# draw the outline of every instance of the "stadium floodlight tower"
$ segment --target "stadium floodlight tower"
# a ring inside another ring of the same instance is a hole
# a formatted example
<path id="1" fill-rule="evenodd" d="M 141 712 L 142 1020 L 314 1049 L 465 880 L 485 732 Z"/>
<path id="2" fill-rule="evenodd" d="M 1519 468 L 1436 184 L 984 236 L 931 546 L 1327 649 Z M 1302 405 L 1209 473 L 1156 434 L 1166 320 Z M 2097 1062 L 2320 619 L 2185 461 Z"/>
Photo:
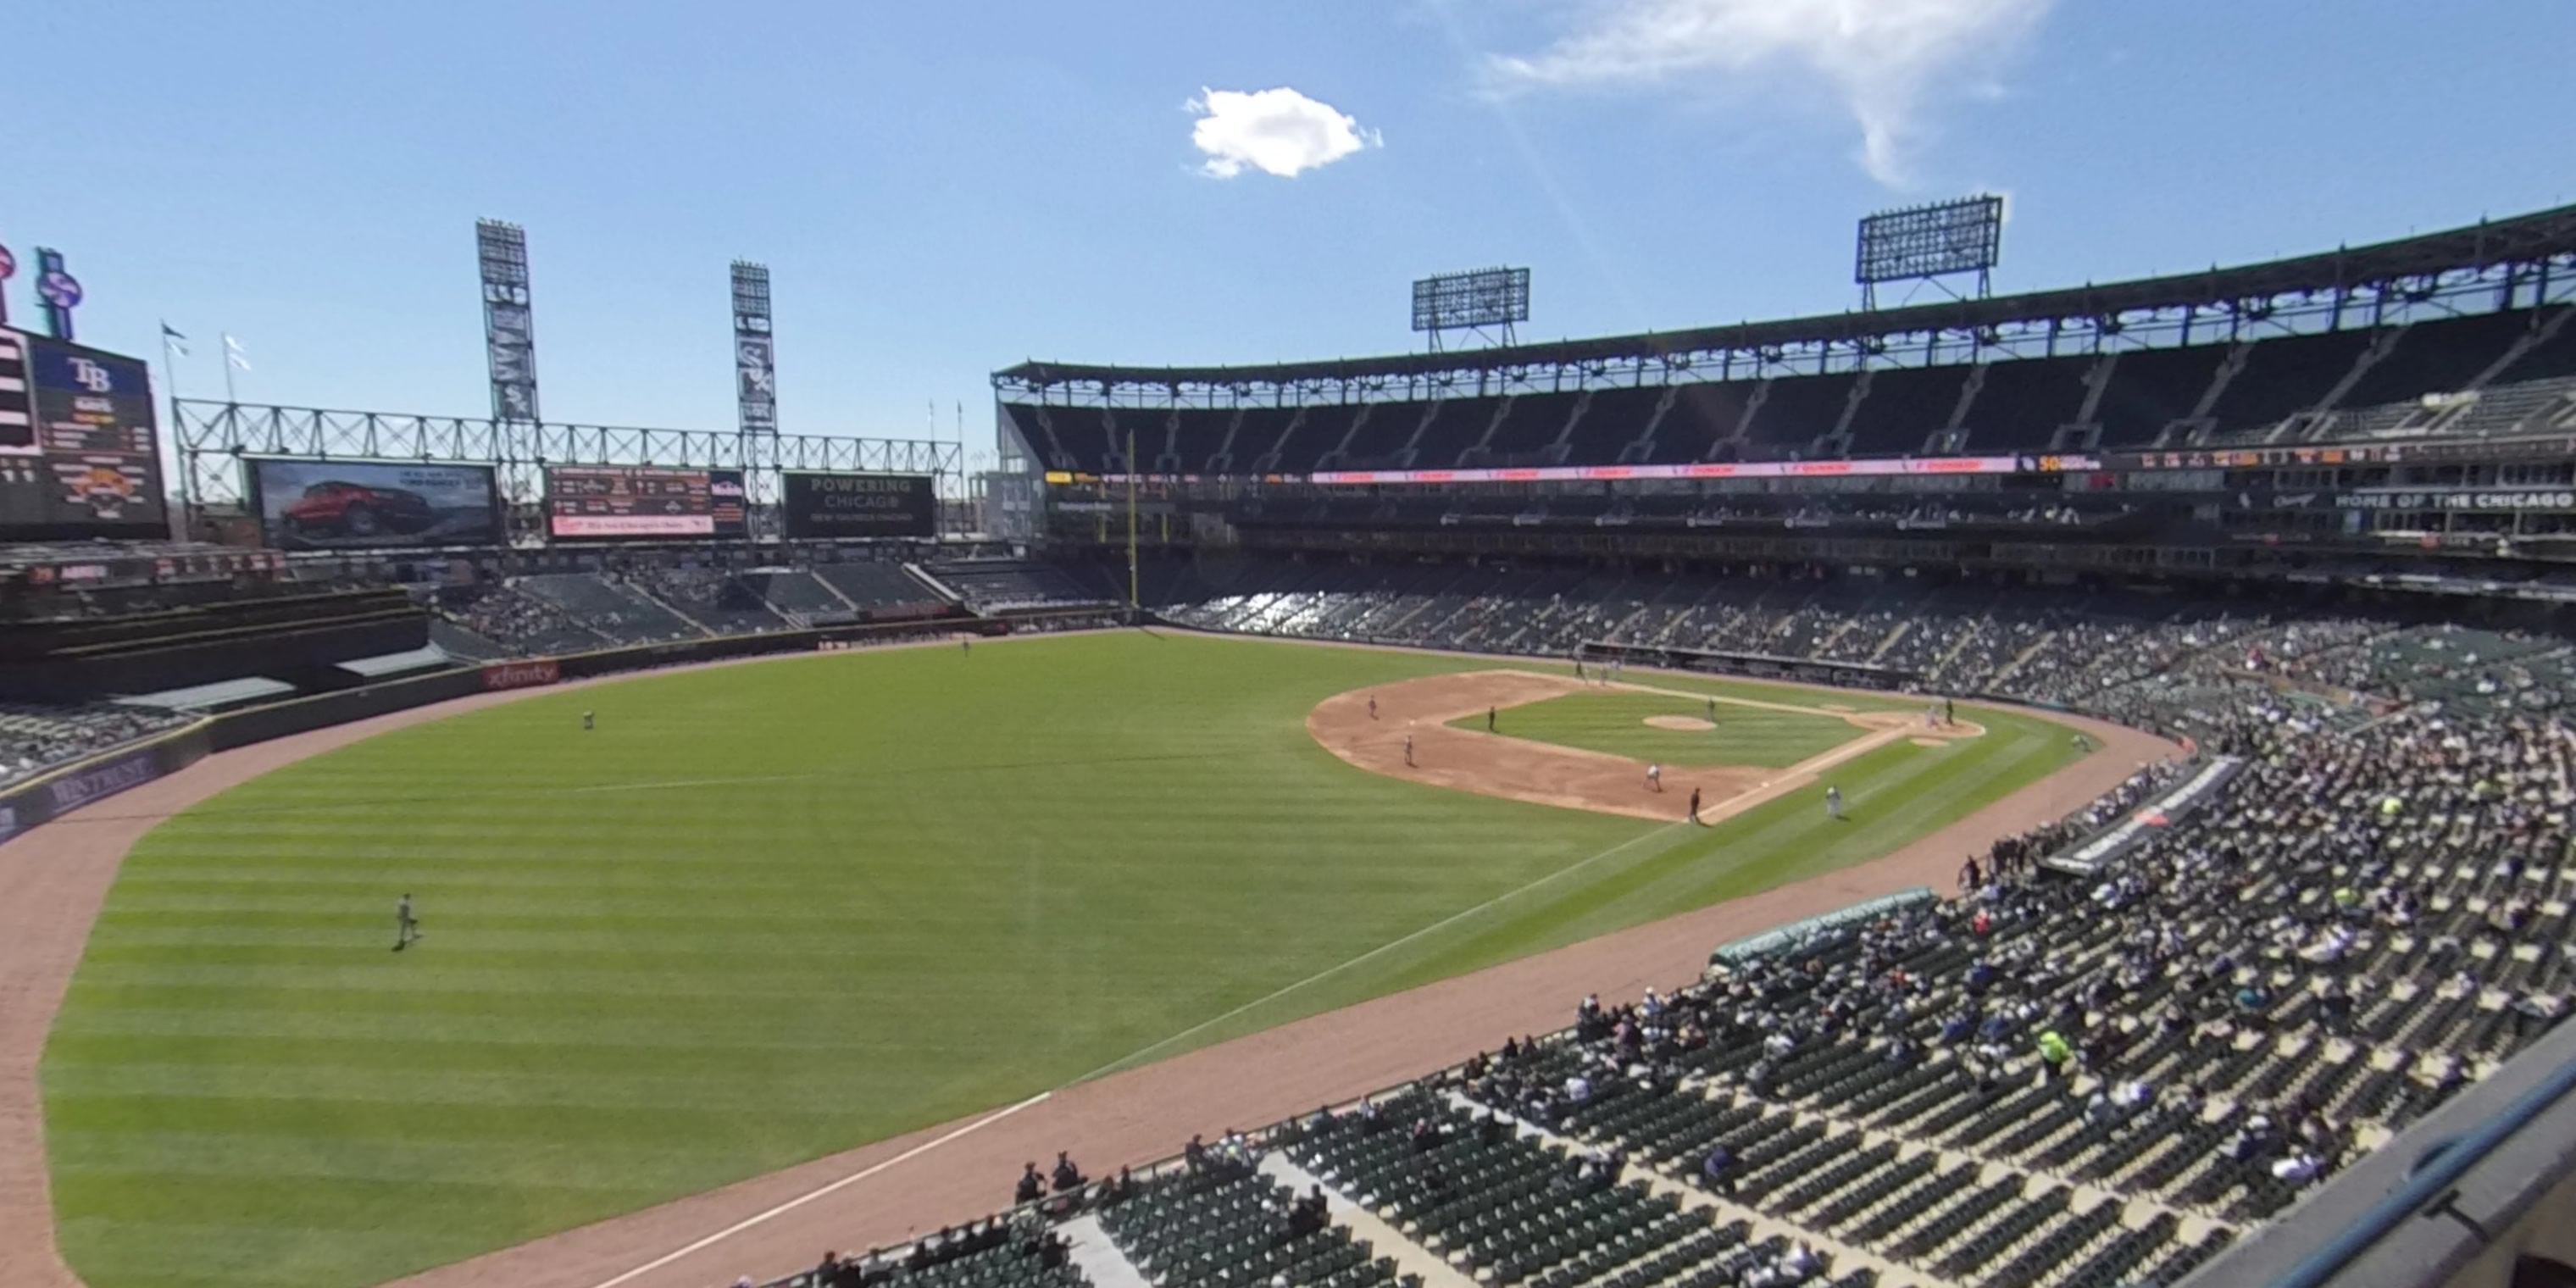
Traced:
<path id="1" fill-rule="evenodd" d="M 1465 329 L 1490 343 L 1514 344 L 1514 326 L 1530 317 L 1530 270 L 1526 268 L 1495 268 L 1433 276 L 1415 281 L 1412 288 L 1412 330 L 1427 334 L 1430 352 L 1442 352 L 1444 332 Z"/>
<path id="2" fill-rule="evenodd" d="M 1929 281 L 1964 273 L 1975 273 L 1977 298 L 1986 298 L 1991 292 L 1991 270 L 1999 261 L 2005 199 L 1997 195 L 1983 194 L 1960 199 L 1879 212 L 1859 220 L 1854 279 L 1861 287 L 1864 310 L 1876 308 L 1875 286 L 1892 281 Z"/>

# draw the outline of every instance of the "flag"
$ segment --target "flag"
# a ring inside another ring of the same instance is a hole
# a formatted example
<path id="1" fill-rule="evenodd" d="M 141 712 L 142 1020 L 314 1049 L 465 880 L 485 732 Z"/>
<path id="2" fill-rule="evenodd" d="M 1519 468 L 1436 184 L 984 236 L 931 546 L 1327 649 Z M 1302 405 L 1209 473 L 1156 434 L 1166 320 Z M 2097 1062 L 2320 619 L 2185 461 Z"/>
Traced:
<path id="1" fill-rule="evenodd" d="M 246 372 L 252 370 L 241 345 L 235 338 L 227 334 L 222 337 L 228 364 L 234 368 Z"/>
<path id="2" fill-rule="evenodd" d="M 170 326 L 165 320 L 160 323 L 161 335 L 166 348 L 173 350 L 181 356 L 189 356 L 189 351 L 186 345 L 187 337 Z"/>

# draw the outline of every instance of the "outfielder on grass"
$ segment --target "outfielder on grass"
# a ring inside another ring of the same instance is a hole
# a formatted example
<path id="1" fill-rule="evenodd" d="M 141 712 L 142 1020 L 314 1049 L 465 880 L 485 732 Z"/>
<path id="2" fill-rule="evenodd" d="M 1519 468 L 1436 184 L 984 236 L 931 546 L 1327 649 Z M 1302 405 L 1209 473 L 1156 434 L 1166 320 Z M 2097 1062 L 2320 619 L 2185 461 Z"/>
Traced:
<path id="1" fill-rule="evenodd" d="M 394 951 L 400 951 L 422 937 L 419 921 L 414 914 L 411 896 L 406 892 L 400 896 L 397 906 L 397 943 L 393 947 Z"/>

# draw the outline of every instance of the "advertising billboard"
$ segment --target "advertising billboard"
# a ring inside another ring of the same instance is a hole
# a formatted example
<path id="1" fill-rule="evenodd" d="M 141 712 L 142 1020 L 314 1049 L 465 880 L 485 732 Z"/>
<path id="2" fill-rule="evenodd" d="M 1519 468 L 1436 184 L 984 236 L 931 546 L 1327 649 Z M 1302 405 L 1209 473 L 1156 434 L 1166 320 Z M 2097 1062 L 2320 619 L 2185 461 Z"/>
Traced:
<path id="1" fill-rule="evenodd" d="M 931 475 L 786 472 L 783 476 L 781 500 L 786 536 L 792 539 L 818 538 L 927 537 L 936 536 L 937 503 Z"/>
<path id="2" fill-rule="evenodd" d="M 546 476 L 549 535 L 555 540 L 598 541 L 681 538 L 743 538 L 746 534 L 746 492 L 741 471 L 617 466 L 567 466 L 548 469 Z"/>
<path id="3" fill-rule="evenodd" d="M 153 396 L 147 368 L 141 361 L 41 336 L 0 329 L 0 539 L 23 540 L 92 537 L 152 538 L 168 534 Z"/>
<path id="4" fill-rule="evenodd" d="M 250 497 L 267 545 L 283 551 L 496 543 L 503 539 L 494 468 L 478 465 L 438 463 L 266 458 L 248 461 Z"/>
<path id="5" fill-rule="evenodd" d="M 561 680 L 560 665 L 556 660 L 549 658 L 486 664 L 479 673 L 486 692 L 494 692 L 556 684 Z"/>

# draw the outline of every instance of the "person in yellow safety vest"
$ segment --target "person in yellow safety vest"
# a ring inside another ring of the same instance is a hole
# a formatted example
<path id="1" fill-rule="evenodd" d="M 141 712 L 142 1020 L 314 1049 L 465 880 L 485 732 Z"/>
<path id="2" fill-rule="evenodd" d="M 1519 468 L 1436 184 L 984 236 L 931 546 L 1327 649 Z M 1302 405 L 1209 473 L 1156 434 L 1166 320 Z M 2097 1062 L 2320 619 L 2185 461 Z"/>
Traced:
<path id="1" fill-rule="evenodd" d="M 2380 807 L 2383 818 L 2393 820 L 2404 810 L 2404 803 L 2399 797 L 2391 796 L 2384 799 Z"/>
<path id="2" fill-rule="evenodd" d="M 2073 1053 L 2070 1044 L 2054 1029 L 2043 1033 L 2038 1040 L 2038 1051 L 2052 1076 L 2068 1073 L 2066 1066 Z"/>

